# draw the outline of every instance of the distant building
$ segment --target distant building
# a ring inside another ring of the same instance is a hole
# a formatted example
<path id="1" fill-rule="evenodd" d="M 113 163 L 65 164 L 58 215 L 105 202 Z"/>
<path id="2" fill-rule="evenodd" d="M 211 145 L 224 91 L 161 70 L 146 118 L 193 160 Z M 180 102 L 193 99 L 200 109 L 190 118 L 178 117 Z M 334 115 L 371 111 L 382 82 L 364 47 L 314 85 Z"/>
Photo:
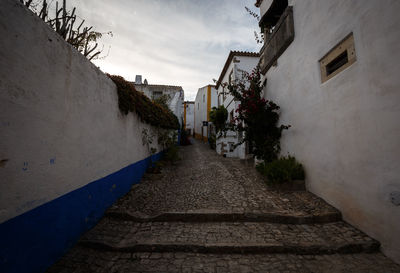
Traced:
<path id="1" fill-rule="evenodd" d="M 381 242 L 383 253 L 400 263 L 400 87 L 400 53 L 399 49 L 400 39 L 400 1 L 392 0 L 342 1 L 276 0 L 258 0 L 256 5 L 260 8 L 260 25 L 264 32 L 265 42 L 261 51 L 260 64 L 264 80 L 264 96 L 281 106 L 280 124 L 291 124 L 290 130 L 284 132 L 281 141 L 282 155 L 294 154 L 305 167 L 307 189 L 321 197 L 342 211 L 345 220 Z"/>
<path id="2" fill-rule="evenodd" d="M 241 80 L 245 73 L 251 72 L 257 65 L 259 61 L 259 54 L 251 52 L 230 51 L 229 55 L 222 70 L 216 85 L 218 97 L 218 106 L 223 105 L 228 111 L 228 123 L 237 115 L 235 111 L 238 107 L 240 103 L 234 99 L 232 95 L 230 95 L 224 83 L 233 83 L 237 80 Z M 235 148 L 235 145 L 243 139 L 243 135 L 240 133 L 232 131 L 227 131 L 226 137 L 222 137 L 216 140 L 216 150 L 218 154 L 226 155 L 228 157 L 237 157 L 244 159 L 249 152 L 248 144 L 245 143 Z"/>
<path id="3" fill-rule="evenodd" d="M 210 130 L 208 125 L 209 119 L 209 114 L 212 108 L 217 106 L 217 93 L 214 85 L 208 85 L 204 87 L 199 88 L 196 96 L 194 108 L 194 126 L 195 138 L 205 141 L 208 141 Z"/>
<path id="4" fill-rule="evenodd" d="M 148 84 L 146 78 L 142 84 L 142 75 L 136 75 L 134 85 L 136 90 L 142 93 L 152 100 L 157 99 L 164 95 L 169 97 L 168 103 L 167 103 L 170 109 L 178 118 L 180 124 L 182 125 L 183 116 L 183 112 L 184 92 L 182 86 L 162 85 Z"/>
<path id="5" fill-rule="evenodd" d="M 195 102 L 193 101 L 185 101 L 184 104 L 183 108 L 184 110 L 184 129 L 188 131 L 189 135 L 192 135 L 194 131 L 194 110 Z"/>

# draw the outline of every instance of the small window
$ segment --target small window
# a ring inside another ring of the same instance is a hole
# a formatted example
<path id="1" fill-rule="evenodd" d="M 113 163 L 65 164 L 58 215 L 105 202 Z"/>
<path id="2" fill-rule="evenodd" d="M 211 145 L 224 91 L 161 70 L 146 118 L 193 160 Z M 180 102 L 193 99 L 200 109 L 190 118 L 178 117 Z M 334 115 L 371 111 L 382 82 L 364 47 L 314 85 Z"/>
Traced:
<path id="1" fill-rule="evenodd" d="M 198 111 L 199 109 L 199 102 L 198 104 Z"/>
<path id="2" fill-rule="evenodd" d="M 338 74 L 345 69 L 351 65 L 356 61 L 356 58 L 353 34 L 351 32 L 348 36 L 332 49 L 320 60 L 321 80 L 322 83 L 328 80 Z"/>
<path id="3" fill-rule="evenodd" d="M 203 104 L 205 101 L 205 94 L 203 94 Z"/>

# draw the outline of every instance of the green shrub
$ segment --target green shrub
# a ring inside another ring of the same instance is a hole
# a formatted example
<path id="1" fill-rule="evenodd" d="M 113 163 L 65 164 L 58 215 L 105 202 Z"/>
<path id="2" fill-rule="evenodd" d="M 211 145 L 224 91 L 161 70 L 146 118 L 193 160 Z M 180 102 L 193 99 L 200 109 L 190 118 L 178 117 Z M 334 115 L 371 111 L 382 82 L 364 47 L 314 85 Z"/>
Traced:
<path id="1" fill-rule="evenodd" d="M 222 134 L 226 132 L 227 128 L 226 127 L 226 121 L 228 117 L 228 112 L 226 108 L 222 105 L 217 108 L 218 107 L 213 107 L 209 114 L 210 120 L 215 127 L 216 133 L 219 136 L 215 136 L 215 138 L 219 138 L 223 135 Z"/>
<path id="2" fill-rule="evenodd" d="M 126 115 L 130 112 L 135 112 L 139 116 L 142 121 L 152 125 L 156 127 L 167 129 L 179 129 L 179 123 L 178 119 L 172 112 L 172 111 L 156 102 L 152 102 L 151 100 L 141 93 L 136 90 L 133 84 L 125 80 L 123 77 L 114 75 L 108 75 L 113 81 L 117 87 L 119 108 L 122 113 Z"/>
<path id="3" fill-rule="evenodd" d="M 172 145 L 165 150 L 163 154 L 162 160 L 167 162 L 174 163 L 180 160 L 179 153 L 179 146 L 176 145 Z"/>
<path id="4" fill-rule="evenodd" d="M 260 173 L 267 177 L 269 183 L 278 183 L 289 182 L 293 180 L 303 180 L 305 177 L 305 175 L 303 167 L 295 158 L 291 156 L 286 156 L 268 163 L 262 163 L 257 165 L 256 168 Z"/>

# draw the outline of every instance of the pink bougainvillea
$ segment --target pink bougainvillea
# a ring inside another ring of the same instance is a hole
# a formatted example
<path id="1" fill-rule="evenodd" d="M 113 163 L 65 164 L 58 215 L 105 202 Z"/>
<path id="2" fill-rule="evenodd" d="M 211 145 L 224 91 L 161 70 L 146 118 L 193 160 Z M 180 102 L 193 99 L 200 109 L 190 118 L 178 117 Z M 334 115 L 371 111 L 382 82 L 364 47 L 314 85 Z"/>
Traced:
<path id="1" fill-rule="evenodd" d="M 235 111 L 237 114 L 229 125 L 231 130 L 244 132 L 244 139 L 240 144 L 247 141 L 252 149 L 252 153 L 256 156 L 266 161 L 271 161 L 277 158 L 280 151 L 280 138 L 283 130 L 288 129 L 291 125 L 278 125 L 280 107 L 272 101 L 262 98 L 261 76 L 259 67 L 257 67 L 250 73 L 245 73 L 242 80 L 231 83 L 228 87 L 229 91 L 240 104 Z"/>

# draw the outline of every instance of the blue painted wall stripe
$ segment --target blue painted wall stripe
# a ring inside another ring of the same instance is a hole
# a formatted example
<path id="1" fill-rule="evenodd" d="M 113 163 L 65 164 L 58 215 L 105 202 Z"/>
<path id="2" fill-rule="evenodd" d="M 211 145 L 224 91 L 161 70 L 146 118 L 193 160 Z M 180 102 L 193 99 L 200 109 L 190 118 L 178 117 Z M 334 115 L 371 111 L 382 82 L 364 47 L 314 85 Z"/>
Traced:
<path id="1" fill-rule="evenodd" d="M 125 167 L 116 172 L 62 196 L 5 222 L 0 225 L 0 272 L 20 273 L 27 272 L 43 272 L 56 261 L 71 247 L 76 243 L 81 234 L 93 227 L 101 218 L 105 211 L 109 207 L 120 197 L 127 193 L 132 185 L 139 182 L 150 163 L 150 157 Z M 161 153 L 152 156 L 152 161 L 160 160 Z"/>

